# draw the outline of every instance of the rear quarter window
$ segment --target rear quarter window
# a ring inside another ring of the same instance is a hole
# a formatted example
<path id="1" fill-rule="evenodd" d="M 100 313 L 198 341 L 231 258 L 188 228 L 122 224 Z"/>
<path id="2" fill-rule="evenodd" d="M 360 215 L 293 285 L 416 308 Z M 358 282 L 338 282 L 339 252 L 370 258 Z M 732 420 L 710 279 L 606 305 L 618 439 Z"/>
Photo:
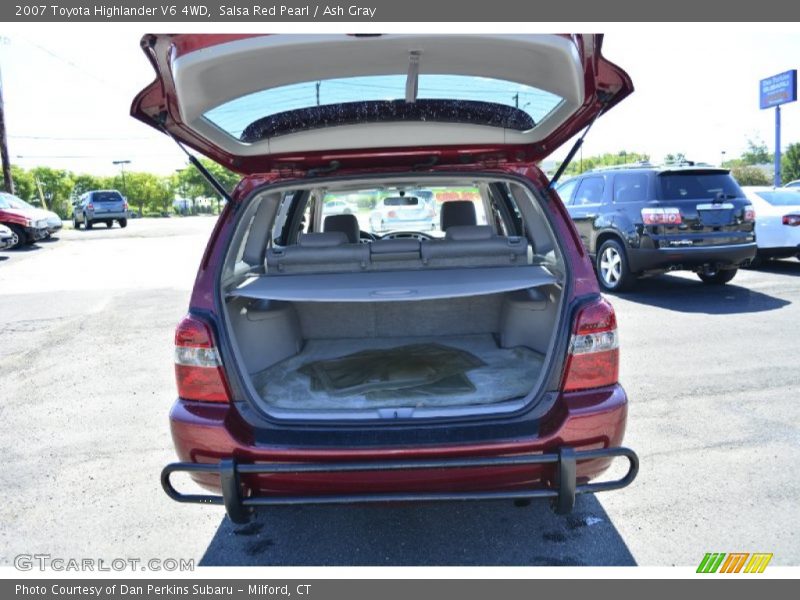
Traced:
<path id="1" fill-rule="evenodd" d="M 614 203 L 624 203 L 643 202 L 647 200 L 648 176 L 644 173 L 634 173 L 632 174 L 618 174 L 614 177 L 613 190 Z"/>

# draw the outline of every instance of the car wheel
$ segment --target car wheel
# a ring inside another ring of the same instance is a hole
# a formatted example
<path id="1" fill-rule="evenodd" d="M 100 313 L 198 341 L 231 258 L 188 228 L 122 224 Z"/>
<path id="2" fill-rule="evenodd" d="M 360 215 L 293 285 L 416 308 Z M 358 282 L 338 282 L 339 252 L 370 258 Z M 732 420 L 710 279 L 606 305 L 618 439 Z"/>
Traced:
<path id="1" fill-rule="evenodd" d="M 106 219 L 105 224 L 107 228 L 111 228 L 113 224 L 113 221 L 111 220 L 107 220 Z"/>
<path id="2" fill-rule="evenodd" d="M 17 249 L 23 246 L 28 243 L 28 238 L 23 228 L 17 225 L 13 224 L 8 224 L 7 226 L 11 231 L 12 235 L 10 243 L 9 249 Z"/>
<path id="3" fill-rule="evenodd" d="M 733 268 L 735 269 L 727 269 L 704 273 L 698 273 L 698 276 L 703 283 L 711 285 L 724 285 L 731 281 L 735 276 L 739 269 Z"/>
<path id="4" fill-rule="evenodd" d="M 603 243 L 596 255 L 596 270 L 598 282 L 603 290 L 614 292 L 624 291 L 631 288 L 635 281 L 635 276 L 630 271 L 626 252 L 622 245 L 616 240 L 611 239 Z"/>
<path id="5" fill-rule="evenodd" d="M 92 229 L 93 225 L 92 221 L 85 216 L 87 215 L 84 215 L 84 220 L 83 218 L 84 225 L 86 230 Z"/>
<path id="6" fill-rule="evenodd" d="M 127 225 L 127 219 L 123 218 L 118 220 L 119 225 L 121 228 L 125 228 Z"/>

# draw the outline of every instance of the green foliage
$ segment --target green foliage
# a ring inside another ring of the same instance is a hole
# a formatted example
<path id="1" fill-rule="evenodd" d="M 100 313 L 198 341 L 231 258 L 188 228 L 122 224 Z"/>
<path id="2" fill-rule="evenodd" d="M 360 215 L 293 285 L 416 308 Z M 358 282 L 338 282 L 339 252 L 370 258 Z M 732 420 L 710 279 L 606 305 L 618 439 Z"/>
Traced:
<path id="1" fill-rule="evenodd" d="M 566 170 L 565 174 L 570 176 L 579 174 L 583 172 L 602 167 L 622 165 L 641 162 L 649 160 L 649 155 L 636 152 L 631 152 L 623 150 L 617 153 L 606 153 L 601 155 L 579 158 L 581 157 L 575 157 Z"/>
<path id="2" fill-rule="evenodd" d="M 672 153 L 665 155 L 664 160 L 665 164 L 681 163 L 686 161 L 686 155 L 682 151 L 678 153 L 672 154 Z"/>
<path id="3" fill-rule="evenodd" d="M 743 165 L 754 165 L 770 163 L 774 161 L 774 155 L 768 151 L 766 144 L 760 139 L 757 140 L 747 139 L 747 150 L 742 154 L 740 159 Z"/>
<path id="4" fill-rule="evenodd" d="M 788 146 L 782 157 L 781 165 L 782 171 L 782 181 L 787 182 L 800 179 L 800 143 L 793 143 Z"/>
<path id="5" fill-rule="evenodd" d="M 740 185 L 746 186 L 755 185 L 770 185 L 770 180 L 766 173 L 757 167 L 746 165 L 741 165 L 735 166 L 730 170 L 732 175 Z"/>
<path id="6" fill-rule="evenodd" d="M 71 196 L 74 185 L 72 175 L 69 171 L 58 169 L 54 169 L 47 167 L 34 167 L 30 172 L 34 179 L 38 181 L 41 186 L 47 208 L 52 211 L 57 213 L 63 220 L 71 216 Z"/>

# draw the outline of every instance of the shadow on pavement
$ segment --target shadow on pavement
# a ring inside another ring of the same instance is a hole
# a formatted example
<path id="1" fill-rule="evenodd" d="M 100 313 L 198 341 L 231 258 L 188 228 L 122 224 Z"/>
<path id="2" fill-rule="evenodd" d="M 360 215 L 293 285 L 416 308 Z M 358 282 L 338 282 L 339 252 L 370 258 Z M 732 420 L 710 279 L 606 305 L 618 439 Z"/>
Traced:
<path id="1" fill-rule="evenodd" d="M 599 502 L 591 494 L 577 497 L 575 509 L 569 516 L 554 515 L 546 502 L 538 501 L 526 507 L 515 507 L 511 501 L 446 503 L 415 503 L 387 506 L 368 505 L 275 507 L 261 510 L 249 525 L 237 526 L 224 518 L 200 563 L 204 566 L 225 565 L 335 565 L 343 566 L 392 565 L 636 565 L 635 560 Z"/>
<path id="2" fill-rule="evenodd" d="M 752 270 L 767 273 L 772 273 L 789 275 L 800 276 L 800 262 L 796 259 L 786 259 L 784 260 L 772 260 L 763 262 L 762 264 Z"/>
<path id="3" fill-rule="evenodd" d="M 731 283 L 719 286 L 707 285 L 700 281 L 672 275 L 662 275 L 657 277 L 641 279 L 632 291 L 624 294 L 609 294 L 621 299 L 680 312 L 714 314 L 722 315 L 731 314 L 761 312 L 779 309 L 789 304 L 789 301 Z"/>

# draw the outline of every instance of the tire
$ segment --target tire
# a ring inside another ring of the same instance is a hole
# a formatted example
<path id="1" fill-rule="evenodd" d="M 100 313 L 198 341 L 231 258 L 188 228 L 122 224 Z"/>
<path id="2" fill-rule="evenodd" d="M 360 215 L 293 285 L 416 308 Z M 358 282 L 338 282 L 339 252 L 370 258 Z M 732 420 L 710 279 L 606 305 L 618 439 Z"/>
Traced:
<path id="1" fill-rule="evenodd" d="M 125 228 L 127 225 L 127 219 L 125 218 L 121 219 L 118 220 L 118 221 L 120 228 Z"/>
<path id="2" fill-rule="evenodd" d="M 93 225 L 92 221 L 85 216 L 87 215 L 84 215 L 84 226 L 86 230 L 88 230 L 92 229 Z"/>
<path id="3" fill-rule="evenodd" d="M 113 221 L 111 220 L 106 220 L 105 222 L 106 228 L 111 228 L 113 225 Z"/>
<path id="4" fill-rule="evenodd" d="M 14 224 L 8 224 L 7 227 L 11 230 L 12 234 L 11 244 L 7 249 L 17 249 L 21 248 L 28 243 L 28 237 L 23 228 L 18 225 Z"/>
<path id="5" fill-rule="evenodd" d="M 732 269 L 718 270 L 712 274 L 698 273 L 698 276 L 703 283 L 710 285 L 724 285 L 731 281 L 735 276 L 739 269 Z"/>
<path id="6" fill-rule="evenodd" d="M 630 270 L 626 252 L 621 243 L 613 239 L 609 239 L 602 244 L 596 254 L 595 264 L 598 283 L 603 291 L 614 292 L 619 292 L 631 289 L 636 281 L 636 277 Z"/>

